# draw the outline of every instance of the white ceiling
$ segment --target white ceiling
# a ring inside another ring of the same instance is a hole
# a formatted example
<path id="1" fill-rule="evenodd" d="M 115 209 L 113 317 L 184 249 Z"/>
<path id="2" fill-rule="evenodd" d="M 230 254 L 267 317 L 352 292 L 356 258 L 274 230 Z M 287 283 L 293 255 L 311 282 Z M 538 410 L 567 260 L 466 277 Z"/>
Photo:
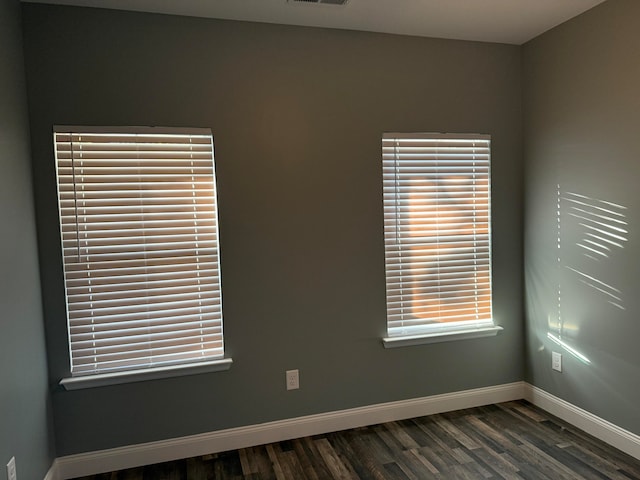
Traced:
<path id="1" fill-rule="evenodd" d="M 591 8 L 605 0 L 351 0 L 344 6 L 302 3 L 290 3 L 285 0 L 22 0 L 32 2 L 94 7 L 226 19 L 367 31 L 455 39 L 507 43 L 520 45 L 559 24 Z"/>

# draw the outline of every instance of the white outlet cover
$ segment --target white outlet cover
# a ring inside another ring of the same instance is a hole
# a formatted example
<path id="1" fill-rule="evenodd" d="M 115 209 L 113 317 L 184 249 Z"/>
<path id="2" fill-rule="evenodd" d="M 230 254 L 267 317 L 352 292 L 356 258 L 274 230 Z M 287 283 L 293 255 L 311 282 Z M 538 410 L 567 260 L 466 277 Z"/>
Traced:
<path id="1" fill-rule="evenodd" d="M 7 465 L 7 479 L 10 480 L 17 480 L 17 476 L 15 458 L 13 456 Z"/>
<path id="2" fill-rule="evenodd" d="M 299 372 L 296 368 L 296 370 L 292 370 L 286 371 L 286 386 L 287 390 L 299 389 Z"/>
<path id="3" fill-rule="evenodd" d="M 557 371 L 562 372 L 562 356 L 560 353 L 556 352 L 552 352 L 552 369 Z"/>

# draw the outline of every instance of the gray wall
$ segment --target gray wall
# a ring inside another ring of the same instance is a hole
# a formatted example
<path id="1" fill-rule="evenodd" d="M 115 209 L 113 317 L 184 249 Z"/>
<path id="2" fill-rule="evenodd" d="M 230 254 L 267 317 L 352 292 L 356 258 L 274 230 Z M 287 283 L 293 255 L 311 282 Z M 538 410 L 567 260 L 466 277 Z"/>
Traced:
<path id="1" fill-rule="evenodd" d="M 64 455 L 354 407 L 518 381 L 523 377 L 522 244 L 521 50 L 514 46 L 441 40 L 28 4 L 23 7 L 44 304 L 48 334 L 50 380 L 52 384 L 68 374 L 63 291 L 51 133 L 53 124 L 197 126 L 213 128 L 219 190 L 226 349 L 235 362 L 230 371 L 70 392 L 54 390 L 54 406 L 58 455 Z M 493 138 L 494 316 L 505 332 L 494 338 L 385 350 L 380 342 L 385 330 L 384 266 L 381 173 L 381 135 L 387 131 L 489 132 Z M 284 371 L 300 368 L 301 389 L 285 391 Z"/>
<path id="2" fill-rule="evenodd" d="M 31 179 L 29 137 L 22 43 L 20 7 L 18 0 L 0 0 L 0 167 L 0 224 L 2 228 L 0 239 L 0 470 L 0 477 L 4 478 L 5 466 L 12 456 L 16 457 L 19 478 L 36 479 L 44 476 L 54 457 L 49 427 L 51 417 L 47 381 L 44 334 L 41 304 Z"/>
<path id="3" fill-rule="evenodd" d="M 526 195 L 525 256 L 528 362 L 525 379 L 547 391 L 635 433 L 640 435 L 640 350 L 637 345 L 640 334 L 640 213 L 638 141 L 640 137 L 640 30 L 638 26 L 640 3 L 636 0 L 611 0 L 530 42 L 524 47 Z M 589 364 L 556 345 L 546 336 L 561 335 L 565 343 L 588 359 Z M 563 353 L 564 370 L 561 374 L 551 370 L 551 349 Z"/>

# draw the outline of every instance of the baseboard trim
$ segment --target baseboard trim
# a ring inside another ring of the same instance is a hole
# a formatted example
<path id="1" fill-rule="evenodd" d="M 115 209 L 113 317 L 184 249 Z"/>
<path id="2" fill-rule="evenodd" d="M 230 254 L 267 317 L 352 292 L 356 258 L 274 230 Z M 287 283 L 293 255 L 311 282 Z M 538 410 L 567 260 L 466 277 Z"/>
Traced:
<path id="1" fill-rule="evenodd" d="M 52 468 L 54 474 L 45 480 L 63 480 L 151 464 L 241 448 L 381 423 L 521 399 L 524 395 L 525 384 L 521 382 L 507 384 L 381 404 L 284 420 L 249 426 L 229 429 L 184 437 L 62 457 L 56 459 Z"/>
<path id="2" fill-rule="evenodd" d="M 524 383 L 524 398 L 533 404 L 571 424 L 624 452 L 640 460 L 640 436 L 626 430 L 593 414 L 532 385 Z"/>
<path id="3" fill-rule="evenodd" d="M 43 480 L 60 480 L 60 478 L 58 472 L 58 461 L 56 458 L 45 476 Z"/>

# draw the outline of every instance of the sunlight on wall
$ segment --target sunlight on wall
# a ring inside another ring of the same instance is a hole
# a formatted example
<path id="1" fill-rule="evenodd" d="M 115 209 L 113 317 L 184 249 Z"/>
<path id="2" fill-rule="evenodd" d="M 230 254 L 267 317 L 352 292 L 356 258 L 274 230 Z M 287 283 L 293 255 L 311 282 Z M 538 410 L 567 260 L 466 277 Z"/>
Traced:
<path id="1" fill-rule="evenodd" d="M 558 183 L 556 204 L 557 252 L 557 312 L 555 322 L 549 316 L 547 337 L 577 359 L 586 364 L 591 364 L 588 358 L 570 344 L 577 336 L 580 327 L 574 322 L 566 324 L 566 292 L 563 298 L 563 291 L 577 283 L 587 286 L 599 298 L 618 309 L 625 310 L 623 292 L 617 287 L 597 277 L 602 268 L 602 262 L 606 262 L 618 251 L 623 249 L 628 235 L 625 206 L 574 192 L 563 192 Z M 584 260 L 576 264 L 578 257 Z M 565 306 L 563 310 L 563 299 Z"/>
<path id="2" fill-rule="evenodd" d="M 596 261 L 609 257 L 612 249 L 623 248 L 623 242 L 627 242 L 626 217 L 624 213 L 626 207 L 602 200 L 596 199 L 570 192 L 566 192 L 564 196 L 560 197 L 568 206 L 566 214 L 578 220 L 578 225 L 584 229 L 584 237 L 575 244 L 585 250 L 584 255 Z"/>

